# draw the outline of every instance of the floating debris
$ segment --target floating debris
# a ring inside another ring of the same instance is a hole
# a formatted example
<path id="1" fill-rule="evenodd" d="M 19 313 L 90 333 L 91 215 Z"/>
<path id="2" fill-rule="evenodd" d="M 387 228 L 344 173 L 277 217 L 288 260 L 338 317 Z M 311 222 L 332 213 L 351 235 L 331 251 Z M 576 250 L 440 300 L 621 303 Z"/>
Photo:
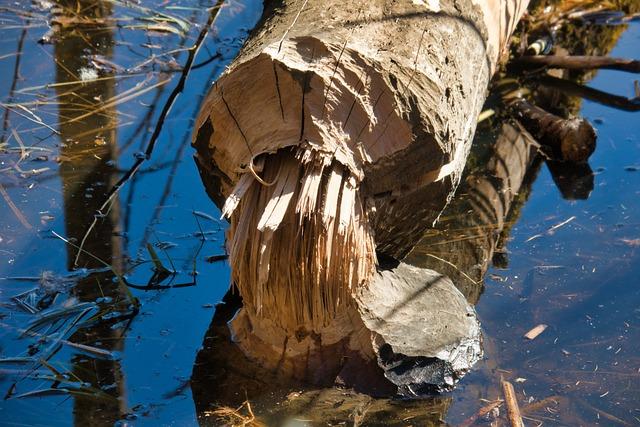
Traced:
<path id="1" fill-rule="evenodd" d="M 548 325 L 544 324 L 539 324 L 524 335 L 524 337 L 530 340 L 532 340 L 539 336 L 541 334 L 547 329 Z"/>

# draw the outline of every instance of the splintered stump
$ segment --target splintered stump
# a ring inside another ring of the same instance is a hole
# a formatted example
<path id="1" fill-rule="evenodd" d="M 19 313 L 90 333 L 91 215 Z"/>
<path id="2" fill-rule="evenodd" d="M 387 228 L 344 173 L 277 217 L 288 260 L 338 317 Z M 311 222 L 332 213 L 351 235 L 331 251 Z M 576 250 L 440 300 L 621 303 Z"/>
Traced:
<path id="1" fill-rule="evenodd" d="M 438 217 L 452 195 L 460 179 L 489 80 L 510 34 L 527 5 L 527 0 L 456 0 L 348 1 L 293 0 L 266 1 L 263 17 L 232 64 L 211 88 L 197 120 L 193 143 L 197 151 L 196 160 L 208 193 L 231 222 L 227 239 L 232 278 L 244 301 L 244 309 L 236 324 L 244 324 L 252 338 L 273 349 L 275 360 L 308 353 L 310 347 L 338 342 L 363 325 L 356 312 L 368 310 L 353 297 L 377 277 L 376 251 L 400 260 Z M 376 288 L 384 300 L 384 288 Z"/>

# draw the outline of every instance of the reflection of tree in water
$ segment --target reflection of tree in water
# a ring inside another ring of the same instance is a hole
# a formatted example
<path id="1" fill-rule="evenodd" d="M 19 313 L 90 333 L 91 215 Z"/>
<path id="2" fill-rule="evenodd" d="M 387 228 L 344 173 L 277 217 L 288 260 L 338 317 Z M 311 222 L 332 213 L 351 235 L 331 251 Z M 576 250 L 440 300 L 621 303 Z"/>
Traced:
<path id="1" fill-rule="evenodd" d="M 475 304 L 481 298 L 483 278 L 491 262 L 500 267 L 505 267 L 508 261 L 503 247 L 524 203 L 543 161 L 538 155 L 535 141 L 515 123 L 504 123 L 495 136 L 488 136 L 479 130 L 469 163 L 476 166 L 468 170 L 455 198 L 443 213 L 439 223 L 425 234 L 404 259 L 404 263 L 435 270 L 450 277 L 471 304 Z M 246 337 L 240 337 L 245 353 L 232 342 L 227 322 L 242 303 L 229 294 L 225 305 L 218 308 L 197 358 L 192 377 L 193 395 L 201 424 L 216 425 L 222 412 L 214 412 L 217 407 L 237 408 L 247 399 L 259 419 L 268 422 L 282 422 L 292 416 L 317 422 L 361 421 L 374 423 L 378 420 L 403 420 L 431 425 L 443 423 L 449 404 L 449 397 L 438 397 L 417 406 L 368 397 L 353 391 L 340 391 L 334 388 L 310 390 L 289 394 L 293 390 L 306 390 L 302 384 L 287 378 L 282 368 L 287 362 L 287 353 L 280 347 L 280 361 L 269 369 L 260 368 L 245 355 L 268 349 L 258 347 L 247 349 Z M 623 30 L 623 26 L 567 25 L 562 28 L 558 41 L 582 40 L 582 47 L 569 46 L 571 54 L 602 54 L 611 50 Z M 563 197 L 582 198 L 594 185 L 589 165 L 573 174 L 564 166 L 549 162 L 549 167 Z M 541 87 L 534 95 L 536 102 L 564 116 L 578 112 L 580 104 L 577 100 Z M 370 383 L 369 395 L 385 388 L 366 375 L 366 366 L 356 375 L 364 375 Z M 562 73 L 562 77 L 588 81 L 595 73 Z M 338 385 L 344 385 L 343 378 L 339 375 L 328 379 Z M 489 342 L 489 359 L 495 355 Z M 269 347 L 268 352 L 278 351 Z"/>
<path id="2" fill-rule="evenodd" d="M 236 345 L 232 343 L 227 322 L 237 308 L 239 301 L 228 294 L 226 304 L 218 308 L 194 367 L 192 389 L 197 409 L 204 425 L 210 417 L 202 415 L 218 406 L 238 407 L 246 398 L 250 401 L 255 412 L 269 420 L 281 420 L 293 415 L 318 421 L 353 420 L 354 414 L 360 413 L 366 422 L 384 419 L 409 419 L 414 422 L 432 425 L 445 418 L 449 397 L 434 398 L 431 405 L 425 402 L 403 404 L 384 399 L 379 400 L 354 392 L 344 392 L 333 389 L 309 391 L 287 396 L 287 392 L 303 388 L 301 384 L 287 380 L 281 369 L 268 370 L 259 367 L 248 359 Z M 519 192 L 527 192 L 522 187 L 536 153 L 530 137 L 511 124 L 504 124 L 495 141 L 482 148 L 481 143 L 476 145 L 488 161 L 481 167 L 469 174 L 460 193 L 445 212 L 439 226 L 425 235 L 403 262 L 448 274 L 471 303 L 477 302 L 482 288 L 481 282 L 501 233 L 505 229 L 510 208 Z M 362 361 L 358 371 L 351 374 L 360 377 L 361 383 L 366 384 L 362 391 L 371 394 L 389 392 L 382 381 L 370 373 L 378 367 L 373 361 Z M 274 403 L 281 403 L 280 409 L 273 412 Z M 354 363 L 348 369 L 358 369 L 358 364 Z M 325 380 L 336 381 L 336 375 Z M 333 404 L 334 412 L 326 411 Z M 343 379 L 338 375 L 338 384 Z"/>
<path id="3" fill-rule="evenodd" d="M 471 156 L 479 156 L 481 166 L 469 171 L 455 198 L 443 213 L 439 222 L 426 233 L 404 260 L 408 263 L 433 269 L 450 277 L 472 304 L 476 304 L 481 296 L 483 278 L 499 244 L 507 239 L 510 226 L 517 218 L 519 212 L 512 210 L 512 206 L 521 207 L 532 183 L 536 175 L 539 163 L 536 159 L 537 149 L 532 138 L 513 124 L 504 124 L 496 139 L 482 143 L 483 133 L 479 132 Z"/>
<path id="4" fill-rule="evenodd" d="M 219 305 L 204 340 L 203 345 L 197 356 L 191 380 L 191 387 L 200 425 L 220 425 L 224 417 L 215 410 L 222 408 L 238 408 L 246 401 L 250 402 L 253 411 L 259 419 L 269 425 L 281 425 L 294 419 L 307 420 L 313 423 L 338 423 L 360 421 L 390 425 L 405 425 L 410 422 L 419 425 L 439 425 L 444 418 L 451 401 L 450 397 L 435 397 L 419 401 L 403 402 L 369 396 L 380 384 L 370 377 L 367 394 L 334 388 L 309 388 L 300 382 L 292 380 L 277 370 L 264 369 L 249 359 L 232 341 L 227 322 L 240 305 L 240 300 L 230 292 L 225 298 L 224 304 Z M 246 417 L 251 415 L 244 409 L 237 412 Z M 367 375 L 367 367 L 363 367 L 362 374 Z"/>
<path id="5" fill-rule="evenodd" d="M 107 72 L 100 75 L 104 80 L 82 82 L 57 86 L 59 106 L 60 154 L 60 173 L 64 198 L 65 232 L 70 240 L 79 243 L 87 231 L 90 219 L 98 210 L 115 179 L 117 141 L 116 137 L 117 119 L 115 107 L 99 109 L 105 100 L 113 97 L 116 93 L 113 75 Z M 57 83 L 72 83 L 96 72 L 90 61 L 95 54 L 109 59 L 113 54 L 113 32 L 103 24 L 111 13 L 111 6 L 101 1 L 60 1 L 62 16 L 85 19 L 87 23 L 56 28 L 54 49 Z M 113 425 L 123 414 L 124 383 L 119 363 L 78 354 L 73 358 L 73 374 L 93 387 L 104 390 L 111 398 L 75 395 L 74 400 L 75 424 L 80 425 Z M 112 265 L 117 274 L 121 273 L 122 248 L 119 236 L 119 208 L 117 199 L 107 214 L 99 222 L 84 246 L 85 250 Z M 93 302 L 100 298 L 111 298 L 114 304 L 125 298 L 123 291 L 110 273 L 93 273 L 82 279 L 74 287 L 73 292 L 80 302 Z M 121 329 L 103 323 L 94 327 L 82 329 L 74 334 L 71 340 L 78 343 L 93 345 L 111 351 L 122 351 Z M 75 248 L 67 245 L 67 268 L 104 268 L 102 264 L 85 253 L 78 254 Z"/>

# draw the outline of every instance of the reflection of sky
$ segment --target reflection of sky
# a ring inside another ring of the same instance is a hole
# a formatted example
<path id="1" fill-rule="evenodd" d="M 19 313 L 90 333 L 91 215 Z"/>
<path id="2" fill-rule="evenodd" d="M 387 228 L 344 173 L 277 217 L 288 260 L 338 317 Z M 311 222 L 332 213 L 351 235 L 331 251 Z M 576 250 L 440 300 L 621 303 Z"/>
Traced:
<path id="1" fill-rule="evenodd" d="M 197 350 L 201 345 L 205 330 L 213 314 L 213 310 L 202 306 L 217 303 L 227 290 L 230 281 L 228 266 L 224 263 L 208 264 L 202 261 L 204 256 L 223 253 L 224 236 L 221 232 L 213 236 L 216 240 L 206 245 L 198 260 L 198 286 L 165 291 L 156 295 L 148 294 L 141 313 L 129 331 L 122 362 L 127 388 L 127 400 L 129 407 L 150 402 L 161 402 L 168 406 L 150 407 L 151 419 L 140 418 L 135 423 L 157 425 L 157 416 L 165 420 L 195 423 L 192 398 L 187 386 L 183 394 L 166 401 L 162 395 L 172 392 L 189 379 Z M 190 256 L 200 243 L 194 238 L 178 240 L 175 236 L 183 236 L 199 231 L 198 226 L 192 214 L 192 210 L 205 212 L 218 219 L 220 213 L 207 196 L 192 158 L 192 149 L 187 146 L 180 166 L 176 172 L 172 194 L 168 199 L 159 224 L 153 226 L 160 240 L 166 239 L 185 247 Z M 186 83 L 186 89 L 173 111 L 181 111 L 182 121 L 174 113 L 158 143 L 158 153 L 168 148 L 163 157 L 169 161 L 186 131 L 190 142 L 190 124 L 188 120 L 197 104 L 194 100 L 203 95 L 208 87 L 207 79 L 214 66 L 221 72 L 224 63 L 213 63 L 215 65 L 196 70 Z M 238 37 L 246 37 L 244 31 L 258 19 L 261 8 L 258 1 L 245 2 L 246 8 L 241 14 L 236 7 L 239 2 L 231 2 L 229 8 L 221 11 L 214 33 L 215 37 L 235 47 L 239 47 Z M 146 227 L 162 188 L 157 184 L 164 181 L 150 173 L 139 180 L 141 201 L 132 216 L 131 229 L 142 231 Z M 203 230 L 218 230 L 218 224 L 199 217 Z M 221 52 L 226 62 L 232 59 L 237 49 L 230 49 Z M 130 247 L 130 255 L 134 256 L 138 243 L 135 239 Z M 208 55 L 202 49 L 200 58 L 206 59 Z"/>
<path id="2" fill-rule="evenodd" d="M 640 165 L 640 116 L 636 113 L 616 110 L 585 100 L 580 113 L 594 124 L 598 133 L 597 149 L 590 159 L 590 164 L 596 173 L 594 190 L 587 201 L 571 201 L 563 200 L 546 167 L 542 168 L 533 186 L 531 193 L 511 234 L 512 241 L 508 248 L 510 252 L 510 273 L 526 271 L 536 265 L 563 265 L 573 270 L 576 266 L 589 271 L 609 266 L 614 259 L 633 255 L 631 248 L 620 243 L 620 239 L 640 238 L 640 172 L 625 171 L 625 166 Z M 602 69 L 587 84 L 595 88 L 628 97 L 633 97 L 633 82 L 637 75 Z M 640 24 L 633 23 L 610 55 L 620 57 L 640 57 Z M 572 217 L 577 216 L 574 220 L 554 233 L 526 242 L 532 236 L 544 232 L 554 225 Z M 490 316 L 499 300 L 483 297 L 478 309 Z"/>
<path id="3" fill-rule="evenodd" d="M 229 270 L 225 263 L 207 264 L 204 256 L 223 254 L 224 235 L 219 223 L 198 217 L 203 231 L 213 231 L 197 260 L 198 286 L 151 292 L 132 291 L 142 302 L 141 313 L 137 316 L 127 334 L 121 363 L 126 387 L 125 403 L 130 408 L 143 403 L 138 412 L 151 411 L 149 423 L 157 425 L 157 419 L 196 422 L 188 386 L 178 397 L 163 399 L 189 379 L 196 354 L 213 313 L 211 306 L 221 299 L 229 284 Z M 219 219 L 219 212 L 207 196 L 192 158 L 190 120 L 212 81 L 235 55 L 244 38 L 261 13 L 261 1 L 229 1 L 221 11 L 207 43 L 196 59 L 197 64 L 219 51 L 223 59 L 192 71 L 185 87 L 167 120 L 151 160 L 142 167 L 170 163 L 176 158 L 181 144 L 185 144 L 169 196 L 164 203 L 159 219 L 152 227 L 151 241 L 167 241 L 178 245 L 168 251 L 178 269 L 191 271 L 193 256 L 200 244 L 199 239 L 191 235 L 200 229 L 191 211 L 200 211 Z M 66 249 L 61 241 L 51 237 L 50 229 L 63 233 L 65 228 L 59 177 L 54 169 L 54 177 L 28 191 L 12 191 L 12 196 L 39 232 L 25 234 L 4 203 L 0 204 L 0 217 L 9 219 L 1 226 L 3 239 L 11 235 L 21 236 L 9 246 L 14 256 L 0 256 L 0 276 L 36 276 L 47 270 L 65 275 Z M 140 241 L 161 197 L 171 168 L 170 164 L 155 171 L 137 174 L 135 186 L 127 185 L 120 194 L 120 212 L 130 209 L 128 255 L 137 258 Z M 36 425 L 43 420 L 66 425 L 70 422 L 73 399 L 50 398 L 46 399 L 1 401 L 0 411 L 23 423 Z M 28 32 L 21 68 L 25 79 L 18 87 L 32 86 L 54 82 L 55 77 L 49 56 L 52 46 L 38 46 L 35 41 L 45 29 Z M 117 63 L 137 63 L 142 61 L 121 40 L 136 45 L 150 41 L 139 32 L 117 33 L 113 61 Z M 141 119 L 153 98 L 154 92 L 119 106 L 121 124 Z M 123 170 L 130 165 L 141 141 L 145 145 L 152 131 L 148 129 L 136 139 L 133 146 L 118 159 L 118 167 Z M 0 93 L 8 94 L 13 70 L 13 61 L 4 60 L 1 67 Z M 165 89 L 154 117 L 150 122 L 153 127 L 164 101 L 179 79 L 177 73 Z M 137 126 L 138 121 L 117 130 L 119 144 L 127 141 Z M 2 290 L 0 296 L 4 299 L 24 289 L 24 283 L 11 283 Z M 17 341 L 2 343 L 2 357 L 23 349 L 21 343 Z M 142 78 L 119 80 L 115 89 L 121 93 Z M 144 283 L 149 277 L 150 269 L 141 267 L 142 271 L 132 274 L 132 280 Z M 15 39 L 0 45 L 3 53 L 14 52 L 19 32 L 15 32 Z M 44 225 L 39 224 L 39 211 L 48 211 L 55 219 Z M 43 415 L 47 403 L 55 406 L 55 418 Z M 134 192 L 131 206 L 124 206 L 132 188 Z M 190 281 L 190 275 L 182 274 L 176 282 Z M 193 43 L 198 27 L 186 42 L 187 47 Z M 43 117 L 47 123 L 56 119 L 53 115 Z M 57 359 L 64 361 L 69 355 L 63 352 Z M 35 66 L 43 72 L 31 74 Z M 52 139 L 43 144 L 55 147 Z M 0 381 L 4 390 L 10 383 Z M 149 258 L 145 250 L 138 255 Z M 145 53 L 145 49 L 137 48 L 136 52 Z M 177 62 L 184 63 L 184 54 Z M 213 2 L 203 2 L 209 8 Z M 136 422 L 145 424 L 142 418 Z"/>
<path id="4" fill-rule="evenodd" d="M 490 269 L 486 277 L 486 289 L 476 308 L 482 322 L 486 340 L 493 342 L 485 363 L 480 364 L 455 393 L 462 402 L 475 397 L 465 394 L 465 386 L 495 381 L 490 367 L 495 365 L 527 380 L 523 385 L 515 384 L 518 394 L 523 390 L 538 399 L 556 393 L 585 400 L 628 421 L 632 419 L 632 408 L 637 407 L 637 386 L 625 393 L 614 392 L 619 377 L 603 375 L 591 377 L 567 373 L 598 369 L 614 371 L 635 372 L 636 364 L 640 300 L 638 249 L 622 239 L 640 239 L 640 172 L 625 171 L 626 166 L 640 166 L 640 114 L 613 109 L 584 100 L 580 114 L 591 121 L 598 130 L 598 147 L 589 162 L 596 173 L 594 190 L 587 201 L 563 201 L 547 168 L 541 169 L 507 243 L 509 266 L 506 270 Z M 637 75 L 602 69 L 586 85 L 630 98 L 634 96 L 633 83 Z M 640 23 L 634 21 L 609 56 L 640 58 Z M 521 337 L 527 330 L 540 323 L 548 324 L 550 328 L 532 342 L 528 342 Z M 454 423 L 460 419 L 460 407 L 453 405 L 447 418 Z M 546 230 L 574 216 L 573 220 L 549 235 Z M 593 413 L 583 413 L 584 418 L 596 422 Z M 583 379 L 581 388 L 574 384 Z"/>

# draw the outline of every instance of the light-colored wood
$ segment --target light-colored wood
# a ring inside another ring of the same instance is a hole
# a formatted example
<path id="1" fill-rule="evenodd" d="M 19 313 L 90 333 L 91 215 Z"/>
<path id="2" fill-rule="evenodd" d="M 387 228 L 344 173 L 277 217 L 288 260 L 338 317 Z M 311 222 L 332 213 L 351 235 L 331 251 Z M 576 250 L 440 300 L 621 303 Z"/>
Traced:
<path id="1" fill-rule="evenodd" d="M 420 233 L 436 219 L 458 186 L 489 80 L 508 39 L 528 2 L 524 0 L 374 0 L 327 1 L 315 0 L 266 1 L 263 18 L 236 59 L 210 90 L 197 120 L 194 140 L 197 161 L 213 200 L 228 199 L 222 213 L 231 219 L 228 240 L 232 276 L 249 310 L 262 317 L 268 317 L 292 333 L 303 327 L 312 331 L 327 325 L 339 310 L 338 305 L 352 303 L 352 294 L 373 277 L 377 263 L 375 249 L 398 258 L 407 252 L 405 234 Z M 263 170 L 257 173 L 249 166 L 264 162 Z"/>
<path id="2" fill-rule="evenodd" d="M 524 337 L 530 340 L 532 340 L 539 336 L 541 334 L 547 329 L 548 325 L 544 324 L 539 324 L 524 334 Z"/>

